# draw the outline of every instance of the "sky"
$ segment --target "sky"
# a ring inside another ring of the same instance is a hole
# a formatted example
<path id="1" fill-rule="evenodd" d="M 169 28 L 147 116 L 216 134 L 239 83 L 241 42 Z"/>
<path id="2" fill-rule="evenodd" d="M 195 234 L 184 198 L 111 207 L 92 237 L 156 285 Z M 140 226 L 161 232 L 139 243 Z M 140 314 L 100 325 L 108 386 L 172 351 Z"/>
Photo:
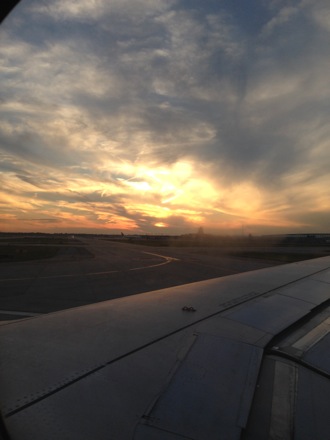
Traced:
<path id="1" fill-rule="evenodd" d="M 201 226 L 205 233 L 231 235 L 329 232 L 330 206 L 330 3 L 325 0 L 73 0 L 23 0 L 0 26 L 0 231 L 40 232 L 154 234 L 182 234 L 196 232 Z"/>

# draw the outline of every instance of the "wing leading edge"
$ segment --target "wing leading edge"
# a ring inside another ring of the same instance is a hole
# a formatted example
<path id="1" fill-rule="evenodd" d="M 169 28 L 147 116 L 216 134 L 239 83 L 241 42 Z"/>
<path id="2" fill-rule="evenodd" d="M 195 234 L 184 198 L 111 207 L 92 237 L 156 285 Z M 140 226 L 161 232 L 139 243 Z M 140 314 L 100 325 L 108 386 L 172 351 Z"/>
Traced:
<path id="1" fill-rule="evenodd" d="M 4 436 L 14 440 L 75 439 L 197 439 L 259 439 L 270 438 L 325 439 L 329 432 L 330 384 L 329 337 L 330 257 L 317 259 L 151 292 L 10 323 L 0 327 L 0 385 L 1 391 L 0 402 Z"/>

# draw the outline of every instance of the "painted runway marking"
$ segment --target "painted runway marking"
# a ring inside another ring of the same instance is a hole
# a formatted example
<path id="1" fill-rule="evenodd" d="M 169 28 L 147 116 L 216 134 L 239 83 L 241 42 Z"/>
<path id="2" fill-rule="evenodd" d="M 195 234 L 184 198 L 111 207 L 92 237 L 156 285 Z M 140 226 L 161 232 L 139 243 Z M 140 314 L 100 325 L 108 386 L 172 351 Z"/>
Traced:
<path id="1" fill-rule="evenodd" d="M 163 258 L 166 260 L 161 263 L 153 264 L 149 266 L 134 267 L 133 269 L 128 269 L 131 270 L 139 270 L 148 269 L 152 267 L 164 266 L 166 264 L 172 263 L 172 261 L 179 261 L 179 258 L 167 257 L 164 255 L 154 254 L 150 252 L 141 252 L 144 254 L 152 255 L 158 257 Z"/>
<path id="2" fill-rule="evenodd" d="M 152 265 L 129 269 L 130 271 L 141 270 L 149 268 L 157 267 L 168 264 L 174 261 L 179 261 L 179 259 L 171 257 L 165 256 L 158 254 L 147 252 L 143 251 L 144 254 L 146 254 L 159 257 L 165 259 L 165 261 L 161 263 L 154 264 Z"/>
<path id="3" fill-rule="evenodd" d="M 10 311 L 0 310 L 0 314 L 9 315 L 25 316 L 27 317 L 38 316 L 42 314 L 42 313 L 25 312 L 15 311 Z"/>
<path id="4" fill-rule="evenodd" d="M 101 272 L 80 273 L 72 274 L 53 275 L 45 276 L 39 276 L 37 275 L 33 277 L 17 278 L 8 278 L 0 279 L 0 283 L 2 281 L 25 281 L 37 279 L 45 279 L 64 278 L 89 276 L 98 275 L 109 274 L 113 273 L 117 273 L 120 271 L 103 271 Z"/>
<path id="5" fill-rule="evenodd" d="M 68 274 L 57 275 L 39 276 L 37 275 L 33 277 L 11 278 L 6 278 L 0 279 L 0 281 L 28 281 L 36 279 L 45 279 L 68 278 L 88 276 L 104 275 L 116 273 L 125 272 L 125 270 L 115 270 L 113 271 L 104 271 L 84 273 Z M 177 258 L 165 256 L 158 254 L 147 252 L 142 252 L 142 253 L 150 255 L 159 257 L 165 259 L 163 262 L 151 265 L 138 267 L 129 269 L 126 269 L 126 271 L 131 271 L 142 270 L 160 266 L 168 264 L 174 261 L 179 261 L 179 259 Z"/>
<path id="6" fill-rule="evenodd" d="M 147 254 L 159 257 L 164 258 L 171 261 L 181 261 L 177 258 L 171 257 L 158 254 L 154 253 L 150 253 L 150 252 L 143 251 L 144 254 Z"/>

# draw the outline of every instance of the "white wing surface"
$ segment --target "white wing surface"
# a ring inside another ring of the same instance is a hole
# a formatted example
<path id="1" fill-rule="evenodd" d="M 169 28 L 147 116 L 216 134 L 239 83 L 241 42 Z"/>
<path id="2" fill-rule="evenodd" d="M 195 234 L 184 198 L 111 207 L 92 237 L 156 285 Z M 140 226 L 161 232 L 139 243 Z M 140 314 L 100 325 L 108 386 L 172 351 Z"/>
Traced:
<path id="1" fill-rule="evenodd" d="M 0 399 L 3 438 L 17 440 L 113 440 L 135 439 L 139 440 L 226 439 L 326 439 L 330 431 L 330 338 L 329 333 L 330 257 L 315 259 L 146 293 L 5 324 L 0 327 Z"/>

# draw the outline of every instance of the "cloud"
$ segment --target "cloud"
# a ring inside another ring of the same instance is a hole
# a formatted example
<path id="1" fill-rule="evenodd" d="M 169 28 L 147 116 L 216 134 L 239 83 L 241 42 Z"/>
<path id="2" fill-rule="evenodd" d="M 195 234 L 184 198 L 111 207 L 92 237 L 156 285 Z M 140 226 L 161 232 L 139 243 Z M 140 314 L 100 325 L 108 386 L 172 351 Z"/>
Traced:
<path id="1" fill-rule="evenodd" d="M 34 13 L 38 13 L 57 21 L 67 20 L 89 22 L 99 20 L 108 16 L 120 17 L 125 20 L 128 15 L 132 16 L 136 19 L 143 19 L 143 17 L 152 15 L 170 7 L 175 2 L 170 0 L 136 0 L 133 2 L 130 0 L 111 0 L 106 2 L 103 0 L 73 0 L 69 3 L 64 0 L 56 0 L 45 5 L 38 2 L 33 2 L 29 9 Z"/>
<path id="2" fill-rule="evenodd" d="M 46 4 L 30 0 L 19 5 L 1 31 L 0 150 L 3 158 L 0 162 L 2 213 L 19 217 L 21 209 L 31 218 L 58 218 L 63 226 L 97 230 L 121 229 L 120 225 L 139 231 L 154 230 L 156 224 L 167 225 L 169 231 L 194 230 L 201 225 L 214 231 L 241 230 L 242 222 L 251 224 L 255 231 L 275 228 L 290 231 L 302 227 L 325 228 L 321 213 L 328 212 L 326 189 L 329 185 L 329 80 L 328 7 L 325 1 L 295 1 L 290 6 L 280 1 L 267 4 L 253 1 L 247 11 L 235 9 L 232 2 L 156 1 L 53 1 Z"/>

